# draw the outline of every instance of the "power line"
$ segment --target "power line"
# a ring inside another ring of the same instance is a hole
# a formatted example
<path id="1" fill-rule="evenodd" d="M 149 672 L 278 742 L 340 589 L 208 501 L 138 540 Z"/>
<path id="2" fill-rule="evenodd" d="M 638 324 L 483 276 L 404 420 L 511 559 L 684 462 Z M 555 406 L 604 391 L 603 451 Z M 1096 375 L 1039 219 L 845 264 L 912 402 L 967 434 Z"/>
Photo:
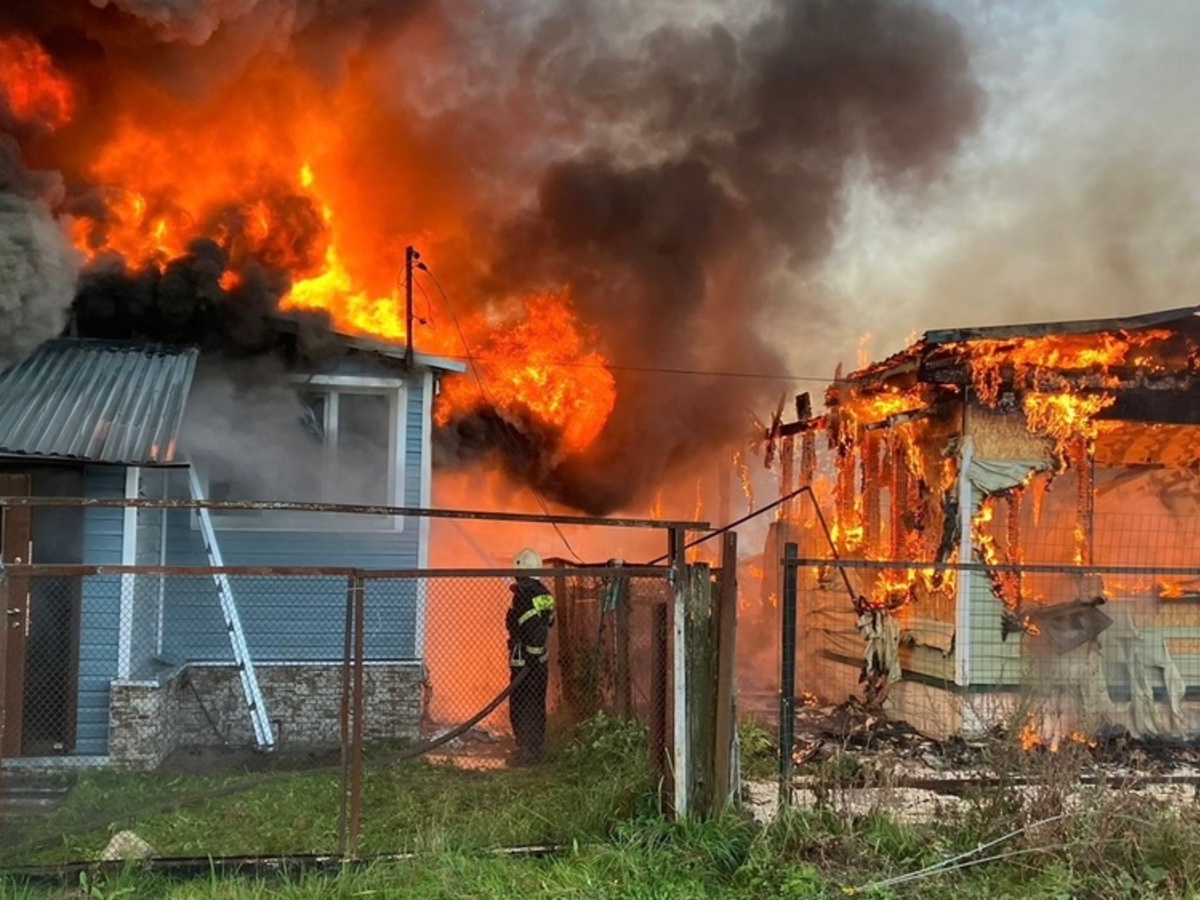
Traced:
<path id="1" fill-rule="evenodd" d="M 824 384 L 848 383 L 849 379 L 785 373 L 764 373 L 655 367 L 630 366 L 626 365 L 561 361 L 546 361 L 538 364 L 550 367 L 571 368 L 587 368 L 655 374 L 756 379 L 764 380 L 818 382 Z M 463 357 L 452 354 L 441 354 L 449 359 L 468 359 L 475 363 L 508 362 L 508 359 L 476 356 Z"/>
<path id="2" fill-rule="evenodd" d="M 432 279 L 448 309 L 466 354 L 468 363 L 484 401 L 489 405 L 494 405 L 487 392 L 471 354 L 471 350 L 453 307 L 440 282 L 424 262 L 420 262 L 416 268 L 426 273 Z M 511 425 L 500 417 L 501 431 L 514 453 L 519 455 L 520 449 Z M 575 550 L 557 523 L 550 523 L 569 553 L 578 561 L 583 562 L 582 558 Z M 532 482 L 528 482 L 528 486 L 546 515 L 550 515 L 549 508 L 543 496 Z"/>

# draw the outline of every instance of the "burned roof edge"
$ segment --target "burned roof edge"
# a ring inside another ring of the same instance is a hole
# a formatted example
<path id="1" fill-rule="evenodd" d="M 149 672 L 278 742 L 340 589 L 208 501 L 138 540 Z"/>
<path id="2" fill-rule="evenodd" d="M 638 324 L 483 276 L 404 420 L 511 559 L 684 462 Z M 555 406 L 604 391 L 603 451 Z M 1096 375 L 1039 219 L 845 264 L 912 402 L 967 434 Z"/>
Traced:
<path id="1" fill-rule="evenodd" d="M 995 326 L 985 326 L 927 331 L 923 339 L 926 344 L 932 345 L 977 340 L 1000 340 L 1042 337 L 1053 334 L 1085 334 L 1145 328 L 1187 319 L 1200 313 L 1200 305 L 1184 307 L 1125 317 Z"/>

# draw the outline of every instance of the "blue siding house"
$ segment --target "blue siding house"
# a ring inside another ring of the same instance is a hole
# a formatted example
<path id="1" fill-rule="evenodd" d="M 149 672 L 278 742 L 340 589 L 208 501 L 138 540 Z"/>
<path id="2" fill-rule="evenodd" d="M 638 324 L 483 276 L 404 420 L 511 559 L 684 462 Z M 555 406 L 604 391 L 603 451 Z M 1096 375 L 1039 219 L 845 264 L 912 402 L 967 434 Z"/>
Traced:
<path id="1" fill-rule="evenodd" d="M 51 341 L 0 376 L 0 493 L 120 498 L 311 501 L 413 507 L 430 505 L 432 402 L 442 373 L 463 370 L 461 364 L 418 354 L 406 365 L 403 349 L 343 336 L 317 360 L 295 352 L 284 327 L 281 354 L 250 360 L 203 355 L 196 348 L 70 339 Z M 204 744 L 310 747 L 336 743 L 347 584 L 341 576 L 256 575 L 227 577 L 100 573 L 85 578 L 32 578 L 21 644 L 4 647 L 10 677 L 5 679 L 3 756 L 103 761 L 130 767 L 153 767 L 176 748 Z M 420 569 L 428 564 L 428 519 L 271 511 L 198 513 L 190 508 L 55 508 L 5 509 L 2 538 L 5 563 L 18 562 L 26 530 L 33 563 L 160 566 L 346 567 L 369 569 Z M 366 600 L 367 730 L 374 737 L 407 736 L 417 729 L 423 686 L 423 582 L 414 577 L 368 581 Z"/>

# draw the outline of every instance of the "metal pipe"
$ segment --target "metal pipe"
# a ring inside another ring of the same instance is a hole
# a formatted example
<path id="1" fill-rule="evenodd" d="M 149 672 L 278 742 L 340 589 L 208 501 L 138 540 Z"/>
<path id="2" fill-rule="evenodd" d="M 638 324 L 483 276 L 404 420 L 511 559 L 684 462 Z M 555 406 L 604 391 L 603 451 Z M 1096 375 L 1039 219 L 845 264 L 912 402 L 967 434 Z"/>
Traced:
<path id="1" fill-rule="evenodd" d="M 806 485 L 789 493 L 766 505 L 728 524 L 707 533 L 686 543 L 683 548 L 689 549 L 738 527 L 740 525 L 787 502 L 802 493 L 811 492 L 811 487 Z M 651 566 L 661 563 L 669 558 L 669 553 L 649 561 L 644 565 Z"/>
<path id="2" fill-rule="evenodd" d="M 784 547 L 784 578 L 781 608 L 781 664 L 779 750 L 780 780 L 780 802 L 784 805 L 790 804 L 790 788 L 793 765 L 794 728 L 797 597 L 797 567 L 794 563 L 798 555 L 798 544 L 789 542 Z"/>
<path id="3" fill-rule="evenodd" d="M 518 574 L 538 578 L 559 575 L 566 577 L 667 577 L 671 570 L 666 567 L 635 566 L 544 569 L 535 570 L 446 568 L 442 569 L 381 569 L 359 570 L 352 567 L 334 566 L 221 566 L 187 565 L 168 566 L 150 565 L 42 564 L 11 564 L 2 568 L 13 577 L 57 577 L 136 575 L 156 575 L 190 577 L 212 576 L 220 574 L 238 576 L 298 576 L 347 577 L 357 571 L 367 580 L 397 580 L 433 577 L 510 578 Z"/>
<path id="4" fill-rule="evenodd" d="M 478 520 L 504 522 L 665 529 L 680 528 L 693 531 L 709 529 L 708 521 L 665 520 L 534 514 L 360 504 L 282 501 L 229 501 L 157 498 L 26 497 L 16 496 L 0 496 L 0 507 L 37 507 L 99 508 L 204 509 L 222 511 L 291 511 L 304 512 Z"/>

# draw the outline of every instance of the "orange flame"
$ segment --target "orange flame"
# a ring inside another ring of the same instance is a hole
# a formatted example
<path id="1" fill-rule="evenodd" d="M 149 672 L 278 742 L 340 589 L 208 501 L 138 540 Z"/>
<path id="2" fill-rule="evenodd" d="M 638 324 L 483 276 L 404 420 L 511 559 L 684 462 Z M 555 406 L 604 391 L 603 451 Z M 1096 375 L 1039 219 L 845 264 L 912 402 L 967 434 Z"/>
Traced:
<path id="1" fill-rule="evenodd" d="M 0 40 L 0 98 L 14 117 L 21 121 L 37 124 L 48 130 L 53 130 L 69 122 L 76 106 L 71 84 L 54 65 L 49 55 L 36 41 L 20 36 L 11 36 Z"/>
<path id="2" fill-rule="evenodd" d="M 406 244 L 416 244 L 447 271 L 475 263 L 464 242 L 456 184 L 428 176 L 438 165 L 409 133 L 392 134 L 388 157 L 360 141 L 374 108 L 377 84 L 369 62 L 353 68 L 333 91 L 296 65 L 277 61 L 252 65 L 236 86 L 192 106 L 135 81 L 123 82 L 113 101 L 120 109 L 110 133 L 88 158 L 79 177 L 103 186 L 104 214 L 83 215 L 72 223 L 72 240 L 90 259 L 107 252 L 122 254 L 130 268 L 164 268 L 197 238 L 211 239 L 228 254 L 228 270 L 216 274 L 221 289 L 234 292 L 249 282 L 250 262 L 287 276 L 277 283 L 280 310 L 325 310 L 337 331 L 399 342 L 407 339 L 405 302 L 401 290 Z M 573 314 L 569 296 L 564 292 L 526 298 L 524 321 L 497 321 L 458 314 L 489 399 L 482 401 L 471 377 L 447 378 L 439 405 L 440 421 L 487 401 L 507 416 L 528 415 L 561 432 L 560 450 L 577 453 L 597 438 L 615 405 L 615 383 Z M 438 330 L 430 315 L 428 325 L 411 336 L 420 349 L 437 354 L 461 353 L 463 340 L 447 315 Z M 420 272 L 414 301 L 419 316 L 434 303 L 419 292 L 431 284 Z M 477 306 L 493 297 L 464 297 L 462 307 Z"/>
<path id="3" fill-rule="evenodd" d="M 540 422 L 560 430 L 563 450 L 577 453 L 587 448 L 603 429 L 616 402 L 615 382 L 600 353 L 585 349 L 585 336 L 570 307 L 567 290 L 538 295 L 524 299 L 525 319 L 505 327 L 490 327 L 482 344 L 471 348 L 477 356 L 473 363 L 484 388 L 484 396 L 475 382 L 465 377 L 447 381 L 439 398 L 436 420 L 446 425 L 456 414 L 465 414 L 483 405 L 525 410 Z"/>
<path id="4" fill-rule="evenodd" d="M 1030 751 L 1039 746 L 1043 746 L 1045 742 L 1039 732 L 1035 723 L 1035 718 L 1031 713 L 1026 722 L 1022 727 L 1018 735 L 1018 740 L 1023 751 Z"/>

